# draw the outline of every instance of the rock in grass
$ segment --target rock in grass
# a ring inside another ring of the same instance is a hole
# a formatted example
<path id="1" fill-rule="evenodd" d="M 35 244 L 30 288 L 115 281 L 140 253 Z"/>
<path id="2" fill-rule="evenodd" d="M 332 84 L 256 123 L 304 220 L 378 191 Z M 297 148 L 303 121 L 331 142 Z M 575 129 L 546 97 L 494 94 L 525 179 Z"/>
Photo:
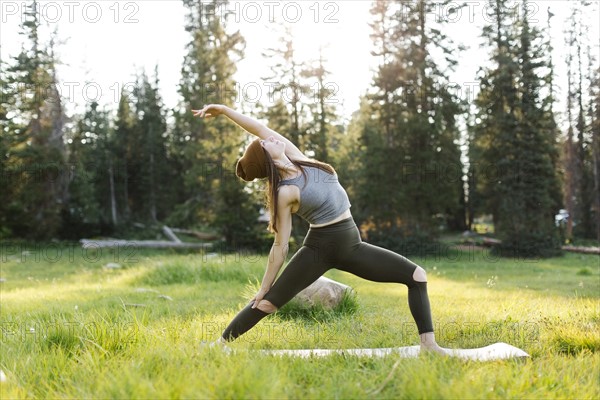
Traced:
<path id="1" fill-rule="evenodd" d="M 7 380 L 6 376 L 2 370 L 0 370 L 0 382 L 5 382 Z"/>
<path id="2" fill-rule="evenodd" d="M 0 278 L 0 283 L 2 283 L 6 282 L 6 279 L 4 278 Z"/>
<path id="3" fill-rule="evenodd" d="M 172 301 L 173 301 L 173 298 L 169 297 L 171 296 L 165 295 L 160 295 L 157 297 L 165 300 Z"/>
<path id="4" fill-rule="evenodd" d="M 346 291 L 352 291 L 352 289 L 348 286 L 324 277 L 320 277 L 319 279 L 299 293 L 296 297 L 297 300 L 310 306 L 317 304 L 319 304 L 326 309 L 331 309 L 336 307 L 342 300 Z"/>
<path id="5" fill-rule="evenodd" d="M 121 267 L 121 265 L 117 263 L 108 263 L 103 267 L 106 269 L 120 269 Z"/>

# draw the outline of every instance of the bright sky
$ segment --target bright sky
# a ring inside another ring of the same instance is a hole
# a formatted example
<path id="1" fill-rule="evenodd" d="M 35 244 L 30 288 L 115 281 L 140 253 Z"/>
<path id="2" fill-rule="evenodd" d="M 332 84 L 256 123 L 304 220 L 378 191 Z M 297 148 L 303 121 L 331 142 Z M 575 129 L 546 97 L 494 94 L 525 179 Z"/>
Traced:
<path id="1" fill-rule="evenodd" d="M 63 64 L 58 69 L 62 93 L 68 112 L 80 112 L 84 103 L 95 100 L 116 110 L 121 86 L 133 83 L 134 71 L 144 68 L 151 77 L 157 63 L 162 95 L 167 107 L 174 107 L 178 100 L 177 87 L 179 82 L 185 46 L 189 39 L 184 29 L 184 9 L 180 0 L 94 1 L 41 1 L 40 19 L 49 26 L 42 30 L 43 37 L 47 39 L 49 31 L 58 28 L 58 36 L 67 42 L 58 48 L 58 55 Z M 297 55 L 301 59 L 316 59 L 320 45 L 326 45 L 327 68 L 332 72 L 329 84 L 338 91 L 332 99 L 339 101 L 341 113 L 347 117 L 358 107 L 359 97 L 370 85 L 377 60 L 369 54 L 372 48 L 369 9 L 372 1 L 360 0 L 330 1 L 232 1 L 227 8 L 216 9 L 231 31 L 239 29 L 247 42 L 244 60 L 238 63 L 239 97 L 268 103 L 272 99 L 269 84 L 261 79 L 269 74 L 268 63 L 261 54 L 265 48 L 272 47 L 276 38 L 271 29 L 277 22 L 289 22 L 296 34 Z M 467 1 L 468 5 L 460 14 L 451 14 L 440 6 L 428 18 L 432 21 L 444 14 L 454 21 L 447 32 L 455 42 L 460 42 L 470 47 L 459 59 L 459 67 L 450 80 L 462 86 L 464 96 L 476 80 L 476 70 L 488 61 L 487 52 L 479 50 L 481 25 L 485 22 L 484 8 L 486 1 Z M 563 98 L 566 81 L 564 61 L 564 20 L 569 14 L 569 1 L 531 1 L 530 20 L 545 26 L 548 6 L 556 16 L 552 21 L 558 89 Z M 0 0 L 0 56 L 4 61 L 18 53 L 24 38 L 16 34 L 28 1 Z M 595 11 L 587 15 L 592 28 L 591 37 L 600 38 L 598 4 L 596 0 Z"/>

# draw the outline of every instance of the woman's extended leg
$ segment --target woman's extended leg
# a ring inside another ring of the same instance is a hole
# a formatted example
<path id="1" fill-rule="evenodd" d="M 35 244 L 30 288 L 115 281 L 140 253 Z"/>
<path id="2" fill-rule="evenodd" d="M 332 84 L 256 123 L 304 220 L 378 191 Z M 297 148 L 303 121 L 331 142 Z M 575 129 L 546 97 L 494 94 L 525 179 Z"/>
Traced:
<path id="1" fill-rule="evenodd" d="M 348 235 L 346 243 L 351 245 L 340 251 L 333 267 L 353 274 L 368 280 L 379 282 L 395 282 L 407 285 L 408 289 L 408 302 L 411 313 L 417 325 L 421 341 L 422 348 L 445 353 L 443 349 L 438 346 L 435 340 L 429 299 L 427 291 L 427 280 L 425 270 L 406 258 L 392 251 L 361 241 L 359 231 L 350 230 L 345 234 Z"/>
<path id="2" fill-rule="evenodd" d="M 274 305 L 276 309 L 281 307 L 289 301 L 298 293 L 315 281 L 329 269 L 324 261 L 318 257 L 315 250 L 306 246 L 302 246 L 293 256 L 281 274 L 276 280 L 270 290 L 266 294 L 263 299 Z M 225 330 L 222 336 L 223 340 L 231 341 L 243 334 L 254 326 L 270 313 L 253 307 L 253 301 L 243 309 L 236 316 Z"/>
<path id="3" fill-rule="evenodd" d="M 334 268 L 349 272 L 367 280 L 378 282 L 393 282 L 405 284 L 408 288 L 408 301 L 410 310 L 417 325 L 419 334 L 433 332 L 433 327 L 429 302 L 426 277 L 423 270 L 416 264 L 404 257 L 387 249 L 362 242 L 346 254 L 335 264 Z"/>

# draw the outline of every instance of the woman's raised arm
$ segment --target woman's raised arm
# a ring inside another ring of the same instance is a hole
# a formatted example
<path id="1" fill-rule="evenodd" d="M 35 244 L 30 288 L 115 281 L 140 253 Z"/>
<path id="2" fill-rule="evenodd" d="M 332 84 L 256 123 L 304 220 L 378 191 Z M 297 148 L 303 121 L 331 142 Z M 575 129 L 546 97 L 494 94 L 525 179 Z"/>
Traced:
<path id="1" fill-rule="evenodd" d="M 305 160 L 309 158 L 299 150 L 296 145 L 279 133 L 269 128 L 263 124 L 224 105 L 216 105 L 208 105 L 199 110 L 191 110 L 194 112 L 194 116 L 198 116 L 202 118 L 208 118 L 215 117 L 222 114 L 226 116 L 246 131 L 264 140 L 268 139 L 269 137 L 274 136 L 276 139 L 285 143 L 285 152 L 288 157 L 297 160 Z"/>

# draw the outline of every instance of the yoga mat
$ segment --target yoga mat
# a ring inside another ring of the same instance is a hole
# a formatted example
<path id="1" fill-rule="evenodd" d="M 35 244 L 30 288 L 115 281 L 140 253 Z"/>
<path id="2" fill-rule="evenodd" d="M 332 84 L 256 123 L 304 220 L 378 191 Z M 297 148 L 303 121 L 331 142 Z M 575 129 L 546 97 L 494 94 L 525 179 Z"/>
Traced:
<path id="1" fill-rule="evenodd" d="M 414 358 L 419 356 L 420 350 L 420 346 L 406 346 L 408 347 L 364 349 L 312 349 L 290 350 L 264 350 L 261 352 L 268 355 L 281 356 L 293 356 L 305 358 L 330 356 L 335 354 L 352 356 L 373 357 L 381 357 L 391 355 L 403 358 Z M 450 356 L 468 360 L 484 361 L 508 359 L 522 357 L 530 357 L 526 352 L 518 348 L 502 342 L 499 342 L 485 347 L 470 349 L 446 349 L 450 352 Z"/>

